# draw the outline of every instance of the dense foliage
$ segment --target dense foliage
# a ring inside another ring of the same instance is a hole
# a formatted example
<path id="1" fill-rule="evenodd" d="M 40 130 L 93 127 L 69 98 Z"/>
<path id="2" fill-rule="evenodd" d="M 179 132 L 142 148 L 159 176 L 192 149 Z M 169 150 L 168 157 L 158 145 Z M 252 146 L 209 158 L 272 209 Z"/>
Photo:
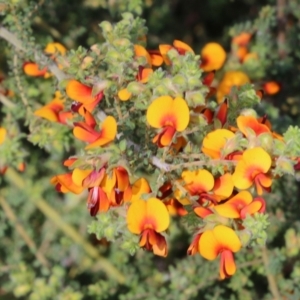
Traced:
<path id="1" fill-rule="evenodd" d="M 260 1 L 151 1 L 130 0 L 120 1 L 86 0 L 70 4 L 66 1 L 9 1 L 0 4 L 1 21 L 0 152 L 0 237 L 0 296 L 5 299 L 300 299 L 300 222 L 299 198 L 300 143 L 299 114 L 299 50 L 300 2 L 296 0 Z"/>

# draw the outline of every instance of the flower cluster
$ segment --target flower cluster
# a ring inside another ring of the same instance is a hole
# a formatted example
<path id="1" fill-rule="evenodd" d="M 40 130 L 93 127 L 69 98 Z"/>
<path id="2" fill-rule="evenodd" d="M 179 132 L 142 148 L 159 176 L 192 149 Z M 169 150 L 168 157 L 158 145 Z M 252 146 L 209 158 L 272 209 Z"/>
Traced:
<path id="1" fill-rule="evenodd" d="M 83 143 L 84 154 L 71 157 L 63 163 L 70 171 L 53 177 L 51 181 L 58 191 L 63 193 L 86 194 L 88 212 L 93 216 L 114 209 L 118 218 L 125 219 L 129 231 L 140 237 L 139 246 L 161 256 L 166 256 L 168 252 L 166 232 L 170 225 L 172 215 L 184 220 L 192 216 L 197 220 L 193 230 L 194 238 L 187 250 L 189 256 L 198 253 L 206 259 L 213 260 L 220 256 L 220 278 L 231 276 L 236 272 L 234 254 L 250 243 L 251 235 L 245 240 L 245 236 L 249 230 L 245 227 L 244 220 L 257 214 L 264 214 L 266 206 L 263 194 L 271 191 L 273 181 L 278 175 L 277 171 L 280 160 L 275 145 L 285 145 L 285 139 L 273 130 L 266 116 L 258 117 L 251 107 L 261 101 L 251 86 L 247 74 L 239 70 L 227 71 L 219 81 L 216 71 L 221 69 L 226 61 L 226 52 L 218 43 L 209 43 L 201 50 L 201 58 L 185 43 L 175 40 L 172 45 L 160 45 L 158 50 L 148 50 L 140 44 L 131 44 L 129 60 L 119 68 L 130 69 L 124 78 L 114 76 L 111 80 L 96 82 L 92 77 L 85 80 L 69 79 L 61 92 L 57 92 L 51 102 L 35 111 L 35 115 L 71 127 L 75 138 Z M 245 63 L 251 56 L 247 49 L 252 35 L 245 33 L 233 39 L 233 50 L 240 63 Z M 111 58 L 112 52 L 105 57 L 106 45 L 101 51 L 96 47 L 92 47 L 102 58 L 104 64 Z M 55 43 L 52 48 L 44 51 L 53 55 L 57 51 L 64 55 L 65 51 Z M 127 45 L 128 39 L 114 40 L 114 47 Z M 32 75 L 31 69 L 34 63 L 24 65 L 24 72 Z M 290 156 L 288 161 L 292 167 L 299 160 Z M 97 59 L 92 54 L 85 59 L 92 62 Z M 46 77 L 47 69 L 37 72 Z M 118 64 L 117 54 L 111 64 Z M 232 91 L 233 86 L 238 87 L 234 95 Z M 187 64 L 186 74 L 181 73 Z"/>

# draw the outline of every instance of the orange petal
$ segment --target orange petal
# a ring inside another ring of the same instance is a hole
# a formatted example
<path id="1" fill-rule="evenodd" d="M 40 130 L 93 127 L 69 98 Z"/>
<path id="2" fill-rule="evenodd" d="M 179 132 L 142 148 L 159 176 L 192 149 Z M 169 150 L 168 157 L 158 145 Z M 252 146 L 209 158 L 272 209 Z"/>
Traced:
<path id="1" fill-rule="evenodd" d="M 159 50 L 164 61 L 166 65 L 170 65 L 171 63 L 171 62 L 168 56 L 167 57 L 167 53 L 173 48 L 171 45 L 163 44 L 161 45 L 159 45 Z"/>
<path id="2" fill-rule="evenodd" d="M 43 76 L 47 73 L 47 67 L 45 67 L 42 69 L 35 63 L 27 62 L 29 63 L 24 63 L 23 68 L 24 71 L 27 75 L 36 77 Z"/>
<path id="3" fill-rule="evenodd" d="M 201 236 L 199 240 L 199 244 L 198 247 L 200 255 L 209 260 L 213 260 L 218 256 L 220 249 L 220 245 L 213 232 L 213 230 L 206 230 Z"/>
<path id="4" fill-rule="evenodd" d="M 143 68 L 143 69 L 140 76 L 139 81 L 142 83 L 144 83 L 148 82 L 149 78 L 149 77 L 153 72 L 153 70 L 149 68 Z"/>
<path id="5" fill-rule="evenodd" d="M 234 186 L 231 174 L 230 173 L 226 173 L 216 179 L 215 180 L 215 181 L 213 189 L 214 194 L 223 198 L 224 199 L 230 197 L 233 191 Z"/>
<path id="6" fill-rule="evenodd" d="M 48 43 L 45 49 L 44 50 L 45 53 L 50 54 L 55 54 L 57 52 L 61 54 L 61 55 L 65 55 L 67 50 L 62 44 L 55 42 L 51 43 Z"/>
<path id="7" fill-rule="evenodd" d="M 150 56 L 152 65 L 157 67 L 162 65 L 163 61 L 163 59 L 159 51 L 157 50 L 148 50 L 148 52 Z"/>
<path id="8" fill-rule="evenodd" d="M 200 207 L 196 207 L 194 210 L 194 211 L 199 217 L 204 218 L 209 215 L 214 213 L 208 208 L 204 208 L 206 207 L 198 206 Z"/>
<path id="9" fill-rule="evenodd" d="M 216 95 L 218 103 L 222 103 L 224 96 L 231 94 L 230 93 L 230 91 L 233 86 L 240 86 L 250 82 L 250 80 L 248 76 L 244 72 L 238 71 L 229 71 L 227 72 L 226 72 L 218 87 L 217 86 L 217 91 Z"/>
<path id="10" fill-rule="evenodd" d="M 83 186 L 83 182 L 85 178 L 93 172 L 93 170 L 84 170 L 77 168 L 75 168 L 72 173 L 72 180 L 75 184 L 79 186 Z"/>
<path id="11" fill-rule="evenodd" d="M 134 45 L 134 49 L 136 57 L 145 57 L 148 63 L 148 65 L 152 66 L 151 65 L 151 58 L 148 52 L 143 46 L 139 45 Z"/>
<path id="12" fill-rule="evenodd" d="M 240 131 L 247 137 L 248 135 L 247 127 L 253 130 L 257 136 L 265 132 L 270 132 L 270 129 L 265 124 L 259 123 L 257 119 L 251 116 L 239 116 L 237 119 L 237 124 Z"/>
<path id="13" fill-rule="evenodd" d="M 226 53 L 222 46 L 216 43 L 209 43 L 204 46 L 204 47 L 201 52 L 202 61 L 201 68 L 205 71 L 207 72 L 216 70 L 220 69 L 223 65 L 225 61 L 226 57 Z"/>
<path id="14" fill-rule="evenodd" d="M 203 141 L 202 152 L 214 159 L 220 158 L 221 156 L 221 151 L 224 147 L 227 141 L 235 136 L 236 135 L 232 132 L 226 129 L 218 129 L 212 132 L 211 132 L 207 135 L 206 136 Z"/>
<path id="15" fill-rule="evenodd" d="M 87 104 L 95 101 L 95 97 L 92 96 L 92 87 L 85 85 L 76 80 L 70 80 L 67 84 L 66 88 L 66 92 L 69 98 L 70 98 L 75 101 L 85 104 Z"/>
<path id="16" fill-rule="evenodd" d="M 236 271 L 236 266 L 233 254 L 230 250 L 225 250 L 221 253 L 220 264 L 220 277 L 221 279 L 225 279 L 225 278 L 233 275 Z"/>
<path id="17" fill-rule="evenodd" d="M 153 249 L 152 249 L 154 254 L 159 256 L 166 257 L 168 253 L 168 250 L 166 241 L 164 237 L 160 234 L 156 234 L 156 240 L 154 244 L 153 245 Z"/>
<path id="18" fill-rule="evenodd" d="M 80 194 L 83 190 L 84 188 L 75 184 L 72 179 L 72 173 L 65 173 L 67 174 L 63 174 L 55 176 L 55 178 L 56 182 L 60 183 L 64 189 L 65 190 L 61 192 L 71 192 L 75 194 Z"/>
<path id="19" fill-rule="evenodd" d="M 125 88 L 123 89 L 118 92 L 118 96 L 121 101 L 125 101 L 129 100 L 132 94 L 126 89 L 128 88 Z"/>
<path id="20" fill-rule="evenodd" d="M 76 138 L 83 141 L 90 143 L 92 143 L 96 141 L 100 134 L 94 130 L 84 123 L 82 122 L 75 122 L 74 124 L 75 126 L 73 130 L 73 133 Z"/>
<path id="21" fill-rule="evenodd" d="M 273 95 L 279 92 L 280 90 L 280 85 L 275 81 L 268 81 L 270 82 L 266 82 L 263 86 L 264 91 L 269 95 Z"/>
<path id="22" fill-rule="evenodd" d="M 252 35 L 252 34 L 245 32 L 243 32 L 241 33 L 232 39 L 232 43 L 237 45 L 240 46 L 247 46 L 251 39 Z"/>
<path id="23" fill-rule="evenodd" d="M 116 174 L 117 180 L 117 185 L 116 187 L 119 191 L 124 192 L 129 185 L 130 184 L 129 180 L 129 176 L 127 170 L 125 168 L 121 167 L 118 167 L 114 169 L 114 170 Z"/>
<path id="24" fill-rule="evenodd" d="M 94 148 L 94 147 L 106 145 L 107 144 L 114 140 L 117 132 L 117 124 L 115 118 L 111 116 L 107 116 L 106 118 L 101 125 L 101 135 L 97 138 L 98 139 L 86 147 L 84 148 L 87 149 Z"/>
<path id="25" fill-rule="evenodd" d="M 190 52 L 194 54 L 194 52 L 192 48 L 190 46 L 183 42 L 179 40 L 174 40 L 173 43 L 173 45 L 176 49 L 181 55 L 187 53 L 185 52 Z"/>
<path id="26" fill-rule="evenodd" d="M 220 215 L 224 217 L 231 218 L 240 218 L 240 213 L 242 209 L 252 202 L 252 195 L 247 191 L 242 191 L 229 200 L 225 203 L 224 204 L 220 204 L 214 207 L 215 211 Z"/>
<path id="27" fill-rule="evenodd" d="M 3 142 L 4 144 L 5 137 L 6 139 L 7 132 L 5 128 L 1 127 L 0 128 L 0 146 Z"/>

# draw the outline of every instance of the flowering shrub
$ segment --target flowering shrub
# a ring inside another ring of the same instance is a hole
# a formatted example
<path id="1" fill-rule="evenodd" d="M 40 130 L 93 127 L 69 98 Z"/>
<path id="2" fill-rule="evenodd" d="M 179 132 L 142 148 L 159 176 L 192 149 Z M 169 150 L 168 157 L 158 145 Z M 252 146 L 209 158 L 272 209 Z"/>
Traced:
<path id="1" fill-rule="evenodd" d="M 273 123 L 263 110 L 265 98 L 280 92 L 280 84 L 265 74 L 261 75 L 258 65 L 264 64 L 264 52 L 250 48 L 257 28 L 247 28 L 232 37 L 230 53 L 216 42 L 207 43 L 198 54 L 190 45 L 175 39 L 172 44 L 161 44 L 155 49 L 149 49 L 144 20 L 125 12 L 120 22 L 113 24 L 105 20 L 100 25 L 104 40 L 86 49 L 69 50 L 57 41 L 46 44 L 44 50 L 31 53 L 22 47 L 21 37 L 4 27 L 0 28 L 0 35 L 24 54 L 14 53 L 14 60 L 24 60 L 17 72 L 21 72 L 34 84 L 38 80 L 52 91 L 41 103 L 28 101 L 17 76 L 18 91 L 25 110 L 19 112 L 29 129 L 28 140 L 49 152 L 53 161 L 58 160 L 64 165 L 66 171 L 53 171 L 48 179 L 58 194 L 73 194 L 85 200 L 89 215 L 95 218 L 89 222 L 88 231 L 102 241 L 114 243 L 127 253 L 139 255 L 140 248 L 165 258 L 175 245 L 172 236 L 178 223 L 189 235 L 189 244 L 184 251 L 189 255 L 199 255 L 208 260 L 219 259 L 218 278 L 223 279 L 233 276 L 240 266 L 235 260 L 247 249 L 263 249 L 264 263 L 268 264 L 265 245 L 270 222 L 268 215 L 269 204 L 267 200 L 279 178 L 288 175 L 297 176 L 300 158 L 300 128 L 292 125 L 284 132 L 273 131 Z M 18 122 L 11 126 L 12 113 L 15 108 L 14 96 L 4 92 L 2 96 L 4 106 L 0 131 L 0 170 L 4 179 L 8 166 L 24 171 L 24 162 L 30 154 L 21 148 L 20 141 L 24 135 Z M 278 292 L 269 279 L 270 288 L 275 299 Z M 103 267 L 109 273 L 118 273 L 109 267 Z M 296 289 L 289 289 L 290 295 L 297 295 Z M 47 211 L 43 203 L 41 210 Z M 11 21 L 5 21 L 8 28 Z"/>

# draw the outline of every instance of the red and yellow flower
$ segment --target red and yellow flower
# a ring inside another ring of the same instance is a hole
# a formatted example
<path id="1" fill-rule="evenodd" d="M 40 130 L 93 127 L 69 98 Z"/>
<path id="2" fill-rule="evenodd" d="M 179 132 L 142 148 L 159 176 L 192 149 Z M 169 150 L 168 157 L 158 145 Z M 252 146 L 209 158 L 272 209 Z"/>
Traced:
<path id="1" fill-rule="evenodd" d="M 213 229 L 207 230 L 200 235 L 198 248 L 200 255 L 209 260 L 213 260 L 220 256 L 220 266 L 219 270 L 220 278 L 224 279 L 233 275 L 236 271 L 236 266 L 233 254 L 237 252 L 241 249 L 242 245 L 240 240 L 234 230 L 229 227 L 222 225 L 216 225 Z"/>
<path id="2" fill-rule="evenodd" d="M 85 117 L 85 122 L 75 122 L 73 132 L 74 136 L 80 140 L 81 140 L 86 142 L 90 144 L 84 148 L 89 149 L 99 146 L 103 146 L 111 142 L 115 139 L 117 131 L 117 124 L 115 118 L 111 116 L 107 116 L 101 124 L 100 131 L 96 131 L 95 128 L 97 124 L 95 120 L 91 114 L 86 110 Z"/>
<path id="3" fill-rule="evenodd" d="M 237 119 L 237 124 L 240 131 L 247 137 L 249 136 L 249 129 L 251 129 L 254 133 L 257 137 L 258 136 L 263 133 L 270 133 L 270 130 L 268 126 L 260 122 L 255 117 L 251 116 L 239 116 Z"/>
<path id="4" fill-rule="evenodd" d="M 163 129 L 153 138 L 153 142 L 158 144 L 159 147 L 163 147 L 170 144 L 175 133 L 184 131 L 188 127 L 190 117 L 189 113 L 189 109 L 187 104 L 185 100 L 179 97 L 173 99 L 172 97 L 168 96 L 163 96 L 156 99 L 152 102 L 148 108 L 147 113 L 147 120 L 150 125 L 151 126 L 158 129 Z"/>
<path id="5" fill-rule="evenodd" d="M 258 195 L 262 195 L 264 190 L 269 191 L 272 183 L 272 179 L 269 173 L 271 166 L 272 161 L 270 155 L 264 150 L 260 147 L 256 147 L 254 148 L 245 150 L 241 158 L 238 163 L 232 176 L 233 181 L 236 188 L 243 190 L 250 188 L 253 185 L 255 185 Z"/>
<path id="6" fill-rule="evenodd" d="M 175 49 L 180 55 L 185 55 L 186 52 L 190 52 L 194 54 L 194 52 L 192 48 L 190 46 L 183 42 L 178 40 L 174 40 L 173 45 L 174 46 L 170 45 L 164 44 L 159 45 L 159 49 L 162 57 L 166 65 L 171 65 L 171 62 L 167 54 L 171 49 Z"/>
<path id="7" fill-rule="evenodd" d="M 25 73 L 26 74 L 30 76 L 37 77 L 41 77 L 48 78 L 53 75 L 49 72 L 47 67 L 45 67 L 41 69 L 39 65 L 37 63 L 31 62 L 25 62 L 23 65 L 23 69 Z M 67 50 L 62 44 L 55 42 L 47 44 L 47 45 L 44 50 L 45 54 L 49 55 L 51 59 L 56 60 L 57 56 L 57 53 L 61 55 L 65 55 Z"/>
<path id="8" fill-rule="evenodd" d="M 76 108 L 72 110 L 79 111 L 82 115 L 84 109 L 88 111 L 88 112 L 92 112 L 94 109 L 102 99 L 103 97 L 103 93 L 102 91 L 98 93 L 98 94 L 94 96 L 93 93 L 93 88 L 82 83 L 76 80 L 70 80 L 67 84 L 66 89 L 66 93 L 68 97 L 75 101 L 79 103 L 79 105 L 75 105 Z"/>
<path id="9" fill-rule="evenodd" d="M 226 129 L 217 129 L 207 134 L 203 140 L 202 151 L 204 153 L 213 159 L 217 159 L 224 158 L 229 154 L 233 152 L 233 150 L 230 144 L 230 140 L 234 138 L 235 134 L 231 131 Z"/>
<path id="10" fill-rule="evenodd" d="M 58 122 L 64 124 L 66 124 L 68 119 L 69 120 L 73 118 L 72 112 L 68 111 L 64 111 L 64 99 L 61 98 L 61 94 L 58 90 L 55 94 L 55 97 L 51 102 L 39 109 L 34 112 L 35 115 L 46 119 L 53 122 Z"/>
<path id="11" fill-rule="evenodd" d="M 201 57 L 202 61 L 200 67 L 206 72 L 219 70 L 223 65 L 226 59 L 226 53 L 222 46 L 217 43 L 207 43 L 203 48 L 201 52 Z"/>
<path id="12" fill-rule="evenodd" d="M 247 214 L 252 215 L 257 212 L 262 213 L 265 211 L 265 202 L 263 198 L 259 197 L 253 199 L 251 193 L 248 191 L 242 191 L 224 203 L 218 205 L 214 207 L 214 210 L 220 215 L 227 218 L 237 218 L 242 219 L 246 218 Z"/>
<path id="13" fill-rule="evenodd" d="M 248 76 L 243 72 L 239 71 L 229 71 L 227 72 L 226 72 L 222 80 L 217 88 L 217 92 L 216 95 L 218 103 L 222 102 L 225 95 L 229 95 L 230 91 L 233 86 L 238 86 L 238 87 L 250 82 L 250 80 Z"/>
<path id="14" fill-rule="evenodd" d="M 127 225 L 130 232 L 140 235 L 140 240 L 139 245 L 147 250 L 151 251 L 155 254 L 161 256 L 167 256 L 168 251 L 166 242 L 165 237 L 160 233 L 166 230 L 169 226 L 170 222 L 170 218 L 169 213 L 166 207 L 159 199 L 155 198 L 151 198 L 146 201 L 142 200 L 137 200 L 132 203 L 129 208 L 127 214 Z"/>

